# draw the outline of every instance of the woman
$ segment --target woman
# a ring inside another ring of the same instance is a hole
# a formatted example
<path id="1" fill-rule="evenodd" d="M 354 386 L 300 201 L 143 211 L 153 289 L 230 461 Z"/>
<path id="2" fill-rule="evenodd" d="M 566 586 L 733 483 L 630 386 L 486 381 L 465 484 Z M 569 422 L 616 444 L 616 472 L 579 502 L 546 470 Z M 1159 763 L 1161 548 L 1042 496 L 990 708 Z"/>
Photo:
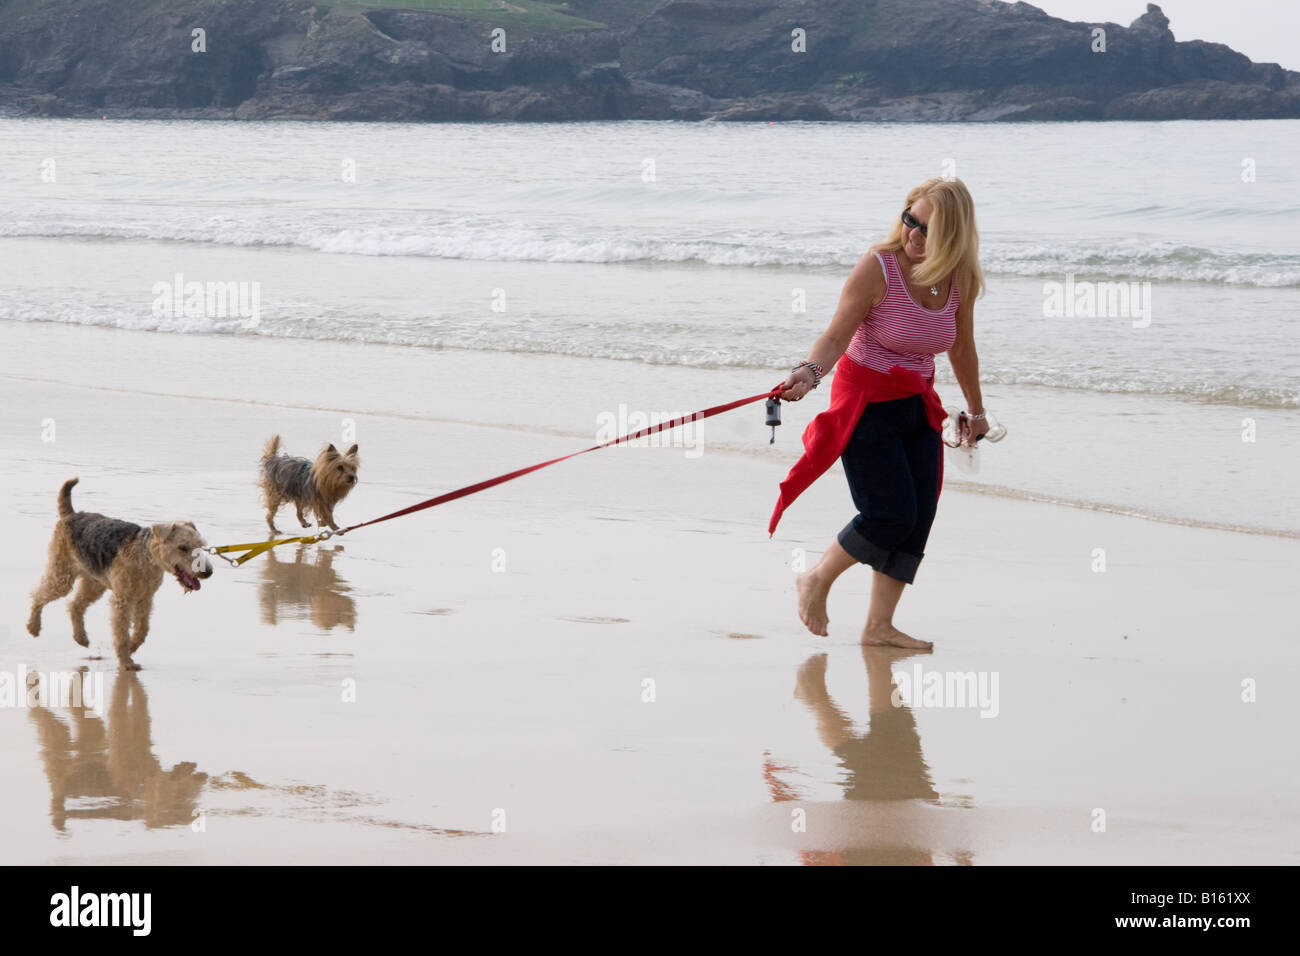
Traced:
<path id="1" fill-rule="evenodd" d="M 830 408 L 811 422 L 803 436 L 806 451 L 784 482 L 769 530 L 774 531 L 783 510 L 838 457 L 842 460 L 858 513 L 829 546 L 816 566 L 797 577 L 798 615 L 813 634 L 827 635 L 826 597 L 835 579 L 856 562 L 874 568 L 870 605 L 861 643 L 927 649 L 933 643 L 916 639 L 893 627 L 893 616 L 905 584 L 913 583 L 934 516 L 942 481 L 941 424 L 945 413 L 933 387 L 934 355 L 945 350 L 966 400 L 970 424 L 961 437 L 973 443 L 986 433 L 973 330 L 973 302 L 983 289 L 973 202 L 962 181 L 935 178 L 911 190 L 887 240 L 869 249 L 848 277 L 831 324 L 783 384 L 782 399 L 797 401 L 820 384 L 823 369 L 836 368 Z"/>

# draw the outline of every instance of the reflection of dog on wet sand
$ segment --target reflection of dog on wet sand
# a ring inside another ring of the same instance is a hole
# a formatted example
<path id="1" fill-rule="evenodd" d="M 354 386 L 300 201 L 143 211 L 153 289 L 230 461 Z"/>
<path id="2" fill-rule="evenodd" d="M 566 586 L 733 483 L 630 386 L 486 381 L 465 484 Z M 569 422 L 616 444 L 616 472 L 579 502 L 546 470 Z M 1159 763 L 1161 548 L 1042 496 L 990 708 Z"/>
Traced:
<path id="1" fill-rule="evenodd" d="M 52 703 L 59 711 L 32 705 L 27 714 L 37 730 L 43 766 L 51 790 L 50 815 L 55 830 L 66 833 L 69 820 L 142 820 L 146 828 L 194 825 L 199 818 L 200 796 L 216 791 L 239 792 L 246 796 L 245 806 L 224 810 L 202 807 L 203 815 L 281 815 L 291 818 L 322 813 L 322 808 L 361 811 L 383 802 L 372 796 L 310 784 L 266 785 L 237 770 L 212 775 L 197 770 L 195 762 L 185 761 L 165 769 L 153 752 L 149 701 L 139 676 L 126 670 L 118 675 L 110 695 L 105 721 L 94 714 L 93 708 Z M 406 822 L 366 814 L 355 817 L 358 823 L 438 836 L 474 836 L 477 832 L 436 827 L 422 822 Z M 87 668 L 80 668 L 75 677 L 81 686 L 69 688 L 66 700 L 91 701 Z"/>
<path id="2" fill-rule="evenodd" d="M 299 545 L 293 562 L 277 560 L 274 549 L 267 552 L 260 589 L 260 601 L 264 623 L 276 626 L 282 613 L 307 610 L 312 623 L 325 631 L 339 625 L 355 630 L 357 615 L 355 602 L 347 593 L 349 585 L 331 566 L 335 552 L 342 552 L 342 548 L 314 550 L 314 561 L 307 545 Z"/>
<path id="3" fill-rule="evenodd" d="M 51 788 L 51 819 L 56 830 L 65 830 L 68 818 L 142 820 L 147 828 L 190 824 L 195 816 L 198 797 L 208 778 L 193 762 L 182 762 L 165 770 L 153 753 L 147 697 L 137 675 L 124 670 L 115 681 L 105 722 L 83 707 L 69 707 L 70 721 L 66 723 L 45 707 L 34 707 L 28 712 L 38 731 L 45 772 Z M 68 809 L 68 802 L 93 798 L 87 807 Z M 82 668 L 77 679 L 84 680 L 87 671 Z"/>
<path id="4" fill-rule="evenodd" d="M 261 484 L 267 509 L 266 522 L 272 533 L 280 534 L 274 523 L 276 513 L 285 501 L 295 504 L 297 517 L 303 529 L 311 526 L 304 513 L 310 511 L 319 524 L 324 524 L 334 531 L 340 530 L 334 521 L 333 509 L 356 485 L 359 466 L 358 445 L 354 444 L 343 454 L 331 444 L 321 451 L 314 461 L 279 453 L 281 438 L 275 434 L 266 444 L 261 461 Z"/>
<path id="5" fill-rule="evenodd" d="M 83 647 L 89 647 L 84 621 L 86 609 L 108 590 L 112 590 L 112 625 L 116 653 L 122 669 L 139 669 L 130 656 L 145 642 L 154 595 L 161 585 L 165 573 L 173 575 L 187 594 L 200 588 L 200 578 L 210 578 L 213 569 L 205 554 L 195 552 L 206 544 L 190 521 L 143 526 L 93 513 L 74 511 L 70 492 L 79 479 L 65 481 L 58 496 L 59 519 L 51 541 L 44 575 L 34 594 L 27 630 L 34 636 L 40 635 L 42 607 L 68 594 L 79 578 L 81 582 L 70 604 L 74 640 Z"/>

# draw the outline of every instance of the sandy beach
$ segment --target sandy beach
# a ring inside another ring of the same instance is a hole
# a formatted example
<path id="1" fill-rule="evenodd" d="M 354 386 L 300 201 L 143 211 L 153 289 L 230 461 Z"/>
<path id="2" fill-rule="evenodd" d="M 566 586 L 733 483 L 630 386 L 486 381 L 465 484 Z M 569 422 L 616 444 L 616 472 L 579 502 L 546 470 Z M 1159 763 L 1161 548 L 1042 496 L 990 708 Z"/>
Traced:
<path id="1" fill-rule="evenodd" d="M 768 449 L 758 407 L 730 413 L 712 434 L 747 447 L 613 449 L 584 456 L 469 498 L 317 545 L 282 547 L 235 570 L 222 564 L 196 595 L 164 582 L 136 676 L 117 673 L 103 600 L 86 617 L 95 660 L 73 643 L 64 601 L 48 606 L 41 638 L 25 633 L 29 593 L 41 574 L 61 481 L 79 475 L 75 506 L 137 521 L 191 519 L 212 545 L 257 540 L 265 534 L 254 472 L 261 442 L 278 430 L 291 453 L 310 454 L 352 419 L 362 458 L 360 487 L 337 510 L 345 525 L 593 443 L 593 417 L 619 402 L 689 410 L 761 391 L 775 383 L 741 371 L 675 371 L 667 396 L 643 377 L 613 392 L 628 363 L 445 350 L 373 349 L 368 369 L 345 344 L 246 341 L 30 324 L 0 366 L 6 545 L 0 558 L 0 674 L 86 670 L 105 690 L 99 708 L 0 706 L 0 839 L 6 863 L 1294 864 L 1300 862 L 1299 785 L 1283 742 L 1300 709 L 1286 689 L 1300 676 L 1291 601 L 1300 543 L 1293 536 L 1236 533 L 979 493 L 954 482 L 945 490 L 925 562 L 896 622 L 936 646 L 926 655 L 858 647 L 869 579 L 856 569 L 831 594 L 829 640 L 808 635 L 795 616 L 792 568 L 815 557 L 852 513 L 842 473 L 827 474 L 787 514 L 774 540 L 765 531 L 778 484 L 796 455 L 806 406 Z M 997 691 L 983 706 L 893 705 L 891 671 L 910 675 L 977 675 Z M 84 384 L 89 352 L 103 371 Z"/>

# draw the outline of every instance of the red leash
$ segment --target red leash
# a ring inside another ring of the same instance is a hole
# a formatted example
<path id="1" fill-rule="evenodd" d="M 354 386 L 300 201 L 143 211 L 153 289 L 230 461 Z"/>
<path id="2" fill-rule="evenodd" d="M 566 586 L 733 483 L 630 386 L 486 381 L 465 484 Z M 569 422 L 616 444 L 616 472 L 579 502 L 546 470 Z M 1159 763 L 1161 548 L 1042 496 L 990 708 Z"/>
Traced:
<path id="1" fill-rule="evenodd" d="M 779 396 L 784 389 L 781 384 L 770 391 L 686 415 L 673 420 L 655 425 L 582 450 L 505 474 L 452 491 L 380 517 L 345 528 L 334 535 L 342 535 L 359 528 L 389 520 L 426 509 L 479 492 L 549 466 L 583 454 L 673 428 L 693 420 L 702 420 L 751 403 Z"/>

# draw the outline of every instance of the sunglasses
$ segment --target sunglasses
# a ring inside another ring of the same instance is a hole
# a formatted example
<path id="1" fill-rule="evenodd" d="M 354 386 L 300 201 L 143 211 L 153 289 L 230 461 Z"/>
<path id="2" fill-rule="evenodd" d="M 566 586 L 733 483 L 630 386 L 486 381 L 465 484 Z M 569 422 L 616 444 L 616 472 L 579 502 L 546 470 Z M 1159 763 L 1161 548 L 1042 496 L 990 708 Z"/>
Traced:
<path id="1" fill-rule="evenodd" d="M 910 206 L 902 212 L 901 222 L 910 229 L 919 229 L 923 237 L 928 236 L 928 225 L 920 222 L 910 213 Z"/>

